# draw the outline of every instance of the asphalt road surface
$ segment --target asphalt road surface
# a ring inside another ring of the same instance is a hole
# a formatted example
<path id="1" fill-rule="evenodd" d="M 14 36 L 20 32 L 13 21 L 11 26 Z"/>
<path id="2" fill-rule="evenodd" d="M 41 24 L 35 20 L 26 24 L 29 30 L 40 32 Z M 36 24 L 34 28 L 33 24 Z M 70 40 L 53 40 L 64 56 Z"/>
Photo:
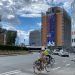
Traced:
<path id="1" fill-rule="evenodd" d="M 33 69 L 32 66 L 34 65 L 32 65 L 35 60 L 39 58 L 39 53 L 31 53 L 33 54 L 22 55 L 12 56 L 0 57 L 0 75 L 36 75 L 33 73 Z M 75 75 L 75 62 L 70 60 L 74 59 L 75 55 L 74 54 L 70 54 L 70 57 L 61 57 L 57 55 L 53 55 L 54 59 L 55 59 L 55 63 L 53 67 L 51 69 L 50 67 L 50 72 L 43 71 L 41 74 L 39 73 L 38 75 Z"/>

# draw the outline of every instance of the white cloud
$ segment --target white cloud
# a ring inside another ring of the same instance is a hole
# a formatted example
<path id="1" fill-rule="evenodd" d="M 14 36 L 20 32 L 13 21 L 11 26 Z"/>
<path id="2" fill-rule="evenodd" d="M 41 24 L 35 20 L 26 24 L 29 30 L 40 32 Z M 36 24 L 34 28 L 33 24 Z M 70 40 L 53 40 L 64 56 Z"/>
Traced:
<path id="1" fill-rule="evenodd" d="M 70 8 L 69 7 L 71 6 L 71 2 L 66 2 L 64 3 L 64 7 Z"/>
<path id="2" fill-rule="evenodd" d="M 2 28 L 9 30 L 15 30 L 16 31 L 15 25 L 14 27 L 12 24 L 6 22 L 2 22 L 2 24 L 1 22 Z"/>
<path id="3" fill-rule="evenodd" d="M 22 43 L 26 42 L 24 43 L 28 44 L 29 38 L 28 38 L 29 36 L 29 32 L 24 31 L 20 30 L 17 30 L 17 37 L 19 38 L 18 42 L 19 40 L 19 44 Z M 25 42 L 24 40 L 25 38 Z"/>
<path id="4" fill-rule="evenodd" d="M 16 15 L 24 16 L 25 17 L 26 16 L 27 17 L 28 16 L 28 17 L 36 17 L 36 16 L 41 16 L 39 15 L 41 12 L 45 12 L 51 6 L 49 4 L 51 4 L 51 2 L 52 0 L 0 0 L 0 7 L 1 9 L 0 9 L 0 12 L 3 17 L 3 15 L 8 18 L 9 15 L 12 14 L 14 17 Z M 61 3 L 61 2 L 64 3 L 64 7 L 67 7 L 68 8 L 68 6 L 70 6 L 71 3 L 73 0 L 59 0 L 59 1 L 58 0 L 54 0 L 54 3 Z M 8 16 L 6 16 L 8 14 Z M 5 15 L 4 14 L 5 14 Z M 15 18 L 15 17 L 14 18 Z"/>
<path id="5" fill-rule="evenodd" d="M 27 45 L 29 44 L 29 36 L 30 32 L 34 30 L 35 29 L 32 29 L 28 31 L 18 30 L 17 31 L 17 37 L 19 44 L 24 43 Z"/>
<path id="6" fill-rule="evenodd" d="M 16 28 L 14 26 L 10 25 L 5 25 L 7 26 L 3 26 L 3 28 L 8 30 L 12 30 L 16 31 Z"/>
<path id="7" fill-rule="evenodd" d="M 0 6 L 2 6 L 3 5 L 0 1 Z"/>
<path id="8" fill-rule="evenodd" d="M 40 22 L 36 24 L 39 25 L 37 26 L 41 27 L 41 22 Z"/>
<path id="9" fill-rule="evenodd" d="M 13 15 L 8 15 L 8 17 L 6 18 L 10 19 L 16 17 Z"/>
<path id="10" fill-rule="evenodd" d="M 16 19 L 16 15 L 18 15 L 24 17 L 39 17 L 42 15 L 39 13 L 43 12 L 48 11 L 46 10 L 50 7 L 49 3 L 50 5 L 52 0 L 5 0 L 0 0 L 0 15 L 2 15 L 2 20 L 12 23 L 14 23 L 18 24 L 19 21 L 17 17 Z M 64 3 L 63 7 L 64 5 L 64 8 L 68 9 L 70 6 L 73 0 L 58 0 L 60 1 L 56 0 L 53 0 L 55 4 L 56 3 L 60 3 L 63 2 Z M 10 19 L 12 20 L 9 20 Z"/>
<path id="11" fill-rule="evenodd" d="M 41 16 L 41 12 L 43 12 L 47 11 L 47 10 L 50 6 L 46 4 L 43 4 L 39 3 L 41 4 L 36 3 L 32 3 L 31 5 L 27 7 L 27 6 L 23 8 L 22 8 L 19 10 L 18 10 L 17 14 L 22 16 L 26 16 L 27 18 L 27 16 L 30 17 L 40 17 Z"/>
<path id="12" fill-rule="evenodd" d="M 42 15 L 40 14 L 26 14 L 18 13 L 23 17 L 40 17 Z"/>

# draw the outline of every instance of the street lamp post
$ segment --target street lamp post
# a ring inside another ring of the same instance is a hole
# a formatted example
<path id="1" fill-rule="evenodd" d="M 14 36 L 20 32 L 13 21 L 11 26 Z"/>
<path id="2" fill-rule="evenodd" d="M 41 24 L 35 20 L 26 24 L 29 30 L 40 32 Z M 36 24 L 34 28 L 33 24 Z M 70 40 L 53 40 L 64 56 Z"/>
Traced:
<path id="1" fill-rule="evenodd" d="M 4 45 L 6 45 L 6 30 L 4 33 Z"/>

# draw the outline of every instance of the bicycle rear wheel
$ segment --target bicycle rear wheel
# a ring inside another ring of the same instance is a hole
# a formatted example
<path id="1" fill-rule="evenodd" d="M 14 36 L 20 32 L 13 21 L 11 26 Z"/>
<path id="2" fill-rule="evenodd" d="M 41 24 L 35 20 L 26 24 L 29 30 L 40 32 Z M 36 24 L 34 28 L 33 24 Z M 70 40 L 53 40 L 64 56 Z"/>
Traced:
<path id="1" fill-rule="evenodd" d="M 54 58 L 52 58 L 50 62 L 51 67 L 53 67 L 53 66 L 55 62 Z"/>
<path id="2" fill-rule="evenodd" d="M 33 69 L 34 73 L 37 73 L 42 71 L 40 65 L 39 61 L 37 59 L 33 64 Z"/>

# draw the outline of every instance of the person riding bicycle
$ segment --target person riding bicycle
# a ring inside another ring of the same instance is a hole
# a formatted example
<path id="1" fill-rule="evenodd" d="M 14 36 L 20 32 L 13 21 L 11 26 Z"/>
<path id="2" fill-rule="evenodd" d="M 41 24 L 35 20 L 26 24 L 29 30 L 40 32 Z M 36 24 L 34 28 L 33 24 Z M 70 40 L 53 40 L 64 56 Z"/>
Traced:
<path id="1" fill-rule="evenodd" d="M 48 58 L 49 56 L 49 60 L 48 62 L 50 65 L 50 59 L 51 61 L 52 57 L 49 52 L 49 49 L 45 48 L 44 52 L 43 50 L 44 56 L 45 54 Z"/>
<path id="2" fill-rule="evenodd" d="M 41 48 L 41 50 L 40 54 L 38 58 L 38 61 L 42 70 L 43 67 L 44 66 L 47 64 L 46 54 L 45 56 L 44 52 L 45 48 L 43 48 L 45 47 Z"/>
<path id="3" fill-rule="evenodd" d="M 38 60 L 40 65 L 41 70 L 42 69 L 44 69 L 44 67 L 47 63 L 46 57 L 44 53 L 43 52 Z"/>

